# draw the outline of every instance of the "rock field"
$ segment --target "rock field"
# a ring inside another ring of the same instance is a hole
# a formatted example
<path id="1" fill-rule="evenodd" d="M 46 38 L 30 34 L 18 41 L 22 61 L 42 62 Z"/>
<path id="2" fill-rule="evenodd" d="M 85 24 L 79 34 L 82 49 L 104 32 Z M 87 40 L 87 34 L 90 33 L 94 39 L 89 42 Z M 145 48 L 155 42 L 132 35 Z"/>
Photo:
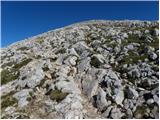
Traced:
<path id="1" fill-rule="evenodd" d="M 2 113 L 1 118 L 13 118 L 18 119 L 22 118 L 31 119 L 39 118 L 52 119 L 56 118 L 71 119 L 91 119 L 95 118 L 130 119 L 136 118 L 153 119 L 159 118 L 159 21 L 128 21 L 130 20 L 118 21 L 92 20 L 75 24 L 62 28 L 54 30 L 20 41 L 0 50 L 1 56 L 1 84 L 0 88 L 1 94 L 1 109 Z"/>

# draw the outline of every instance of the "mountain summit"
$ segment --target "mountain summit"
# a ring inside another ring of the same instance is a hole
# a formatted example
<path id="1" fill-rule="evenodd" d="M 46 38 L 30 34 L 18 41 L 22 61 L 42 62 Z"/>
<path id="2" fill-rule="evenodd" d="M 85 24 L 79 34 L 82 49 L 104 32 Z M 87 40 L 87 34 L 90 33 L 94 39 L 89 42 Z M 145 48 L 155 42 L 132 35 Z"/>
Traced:
<path id="1" fill-rule="evenodd" d="M 131 21 L 127 20 L 123 21 L 116 21 L 95 20 L 74 24 L 69 26 L 44 33 L 13 44 L 5 48 L 1 48 L 1 85 L 0 89 L 1 93 L 1 109 L 2 113 L 1 118 L 24 118 L 41 119 L 68 118 L 72 119 L 103 118 L 111 118 L 115 119 L 126 118 L 130 119 L 135 118 L 159 118 L 159 36 L 159 23 L 156 21 Z"/>

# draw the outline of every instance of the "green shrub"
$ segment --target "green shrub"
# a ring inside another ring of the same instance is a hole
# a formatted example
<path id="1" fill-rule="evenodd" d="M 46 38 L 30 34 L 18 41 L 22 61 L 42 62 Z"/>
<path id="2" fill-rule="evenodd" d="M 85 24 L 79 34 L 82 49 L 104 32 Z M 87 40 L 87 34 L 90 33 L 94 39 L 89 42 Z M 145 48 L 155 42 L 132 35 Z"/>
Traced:
<path id="1" fill-rule="evenodd" d="M 25 100 L 30 101 L 33 99 L 31 97 L 26 97 L 28 98 Z"/>
<path id="2" fill-rule="evenodd" d="M 96 57 L 92 57 L 90 62 L 91 66 L 93 66 L 97 68 L 100 66 L 100 63 Z"/>
<path id="3" fill-rule="evenodd" d="M 64 99 L 65 99 L 65 97 L 69 94 L 67 93 L 63 93 L 62 91 L 58 90 L 53 90 L 50 94 L 50 98 L 53 100 L 57 100 L 55 101 L 60 102 Z"/>

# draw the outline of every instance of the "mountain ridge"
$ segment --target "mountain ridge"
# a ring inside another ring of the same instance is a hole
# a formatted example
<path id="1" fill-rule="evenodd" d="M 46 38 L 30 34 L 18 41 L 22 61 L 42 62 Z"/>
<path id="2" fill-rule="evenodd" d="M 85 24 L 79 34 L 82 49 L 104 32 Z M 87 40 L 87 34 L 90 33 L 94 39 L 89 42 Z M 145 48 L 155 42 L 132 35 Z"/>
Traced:
<path id="1" fill-rule="evenodd" d="M 109 118 L 116 119 L 151 118 L 159 118 L 159 105 L 158 101 L 159 97 L 159 21 L 117 21 L 93 20 L 91 21 L 73 24 L 65 27 L 49 31 L 13 44 L 8 47 L 1 50 L 1 86 L 0 88 L 2 101 L 1 102 L 1 109 L 2 113 L 1 118 L 27 118 L 38 119 L 36 118 L 46 119 L 61 118 L 66 119 Z"/>
<path id="2" fill-rule="evenodd" d="M 127 20 L 87 20 L 80 22 L 78 22 L 71 24 L 61 27 L 49 30 L 50 31 L 43 32 L 36 35 L 31 36 L 24 39 L 22 39 L 10 44 L 11 45 L 6 46 L 0 49 L 4 49 L 17 43 L 30 39 L 40 36 L 43 34 L 50 32 L 55 32 L 53 31 L 59 30 L 70 27 L 71 25 L 72 27 L 81 24 L 79 25 L 84 25 L 90 23 L 88 24 L 93 24 L 95 22 L 103 22 L 101 23 L 105 22 L 103 23 L 110 22 L 158 22 L 158 20 L 151 21 L 147 20 L 129 20 L 125 19 Z"/>

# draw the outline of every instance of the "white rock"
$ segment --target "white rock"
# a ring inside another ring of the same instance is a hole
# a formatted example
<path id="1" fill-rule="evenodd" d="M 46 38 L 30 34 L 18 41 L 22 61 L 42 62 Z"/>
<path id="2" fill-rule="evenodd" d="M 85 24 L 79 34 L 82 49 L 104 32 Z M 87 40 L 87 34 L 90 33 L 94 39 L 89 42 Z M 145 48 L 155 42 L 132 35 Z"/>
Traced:
<path id="1" fill-rule="evenodd" d="M 111 117 L 114 119 L 119 119 L 123 116 L 123 112 L 122 114 L 119 108 L 113 108 L 111 111 Z"/>
<path id="2" fill-rule="evenodd" d="M 153 52 L 151 52 L 149 56 L 151 57 L 149 58 L 153 60 L 157 59 L 158 56 L 156 56 L 158 55 Z"/>
<path id="3" fill-rule="evenodd" d="M 97 95 L 97 101 L 96 102 L 99 109 L 101 110 L 108 105 L 106 98 L 106 92 L 101 88 L 100 88 Z"/>
<path id="4" fill-rule="evenodd" d="M 27 98 L 30 97 L 29 91 L 30 92 L 32 92 L 32 89 L 24 89 L 14 94 L 13 97 L 17 99 L 18 101 L 18 107 L 22 108 L 28 104 Z"/>
<path id="5" fill-rule="evenodd" d="M 124 99 L 124 93 L 122 89 L 116 89 L 114 90 L 116 94 L 113 96 L 114 99 L 117 104 L 122 105 L 122 103 Z"/>

